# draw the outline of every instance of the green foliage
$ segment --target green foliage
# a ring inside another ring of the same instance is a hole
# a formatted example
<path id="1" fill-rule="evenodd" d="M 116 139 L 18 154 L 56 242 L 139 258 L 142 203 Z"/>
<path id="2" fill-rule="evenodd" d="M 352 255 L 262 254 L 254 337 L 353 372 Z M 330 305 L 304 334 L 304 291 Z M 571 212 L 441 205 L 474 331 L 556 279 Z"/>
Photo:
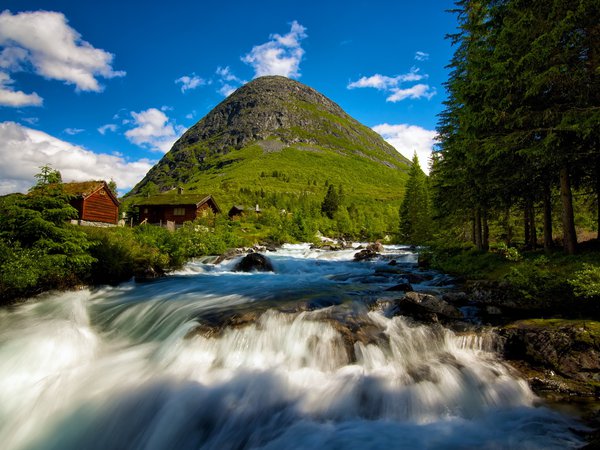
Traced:
<path id="1" fill-rule="evenodd" d="M 405 194 L 399 211 L 400 219 L 400 239 L 403 243 L 412 244 L 423 244 L 431 238 L 432 228 L 432 220 L 428 182 L 427 178 L 420 166 L 417 155 L 415 153 L 409 173 L 409 177 L 405 187 Z"/>
<path id="2" fill-rule="evenodd" d="M 36 186 L 35 184 L 34 189 L 46 186 L 52 184 L 62 183 L 62 178 L 61 173 L 57 170 L 54 169 L 48 164 L 40 167 L 40 172 L 34 175 L 37 181 Z"/>
<path id="3" fill-rule="evenodd" d="M 334 186 L 335 185 L 330 184 L 324 199 L 321 205 L 321 212 L 332 220 L 340 205 L 340 198 Z"/>
<path id="4" fill-rule="evenodd" d="M 584 263 L 581 269 L 575 272 L 568 282 L 571 286 L 576 297 L 580 297 L 588 299 L 600 297 L 600 266 L 594 264 Z"/>
<path id="5" fill-rule="evenodd" d="M 0 300 L 25 295 L 48 289 L 69 286 L 88 276 L 94 259 L 89 252 L 92 244 L 78 227 L 72 226 L 64 221 L 76 216 L 76 210 L 69 205 L 67 196 L 62 193 L 59 187 L 53 188 L 54 195 L 49 195 L 49 189 L 35 188 L 29 196 L 22 196 L 0 205 L 0 257 Z"/>

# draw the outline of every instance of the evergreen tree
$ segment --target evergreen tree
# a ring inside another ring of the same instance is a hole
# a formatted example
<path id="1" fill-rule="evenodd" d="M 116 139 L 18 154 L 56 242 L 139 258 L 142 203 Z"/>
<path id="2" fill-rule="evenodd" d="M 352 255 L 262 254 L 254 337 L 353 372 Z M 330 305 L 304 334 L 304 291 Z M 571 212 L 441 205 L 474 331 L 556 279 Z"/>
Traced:
<path id="1" fill-rule="evenodd" d="M 400 237 L 402 242 L 412 244 L 424 244 L 431 236 L 432 227 L 431 218 L 431 211 L 427 176 L 425 175 L 420 166 L 418 158 L 415 152 L 405 189 L 405 193 L 403 201 L 400 208 Z"/>
<path id="2" fill-rule="evenodd" d="M 333 184 L 329 184 L 328 190 L 324 199 L 321 206 L 321 212 L 326 215 L 329 219 L 333 219 L 335 214 L 339 207 L 340 203 L 340 199 L 338 193 L 335 188 Z"/>

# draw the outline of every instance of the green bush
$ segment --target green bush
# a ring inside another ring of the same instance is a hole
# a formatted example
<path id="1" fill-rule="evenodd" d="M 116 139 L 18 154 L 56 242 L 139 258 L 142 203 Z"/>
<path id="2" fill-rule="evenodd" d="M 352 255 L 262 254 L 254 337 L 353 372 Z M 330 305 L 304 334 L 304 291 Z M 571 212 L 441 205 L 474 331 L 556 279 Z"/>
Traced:
<path id="1" fill-rule="evenodd" d="M 600 268 L 596 265 L 584 263 L 581 270 L 576 271 L 573 275 L 573 277 L 568 280 L 569 285 L 572 287 L 575 297 L 590 298 L 600 297 Z"/>

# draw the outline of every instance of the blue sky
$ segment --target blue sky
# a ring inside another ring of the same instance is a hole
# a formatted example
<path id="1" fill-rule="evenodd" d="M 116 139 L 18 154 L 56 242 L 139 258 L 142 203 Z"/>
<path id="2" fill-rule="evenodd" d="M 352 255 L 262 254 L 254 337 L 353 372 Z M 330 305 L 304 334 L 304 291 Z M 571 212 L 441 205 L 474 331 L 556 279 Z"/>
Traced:
<path id="1" fill-rule="evenodd" d="M 447 11 L 453 3 L 445 0 L 397 1 L 341 1 L 173 2 L 109 1 L 95 2 L 4 0 L 0 17 L 0 194 L 28 190 L 39 167 L 47 162 L 62 172 L 64 181 L 105 178 L 115 180 L 122 194 L 128 191 L 169 148 L 175 140 L 241 84 L 263 74 L 280 74 L 299 80 L 328 96 L 356 119 L 379 132 L 402 153 L 410 157 L 415 150 L 424 160 L 433 143 L 434 131 L 445 94 L 443 86 L 452 49 L 444 36 L 455 30 L 455 18 Z"/>

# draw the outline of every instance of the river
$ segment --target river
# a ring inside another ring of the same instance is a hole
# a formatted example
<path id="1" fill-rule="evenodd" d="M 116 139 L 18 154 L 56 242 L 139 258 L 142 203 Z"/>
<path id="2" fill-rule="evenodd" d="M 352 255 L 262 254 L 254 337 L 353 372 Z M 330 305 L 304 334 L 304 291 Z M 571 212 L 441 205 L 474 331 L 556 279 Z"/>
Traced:
<path id="1" fill-rule="evenodd" d="M 384 261 L 353 262 L 354 249 L 333 252 L 312 250 L 306 245 L 287 245 L 276 252 L 268 252 L 276 273 L 233 273 L 234 260 L 215 265 L 192 261 L 181 271 L 151 283 L 127 283 L 114 287 L 48 294 L 15 307 L 0 309 L 0 447 L 4 449 L 345 449 L 561 449 L 581 447 L 582 441 L 572 430 L 581 427 L 574 419 L 543 406 L 526 384 L 498 359 L 485 336 L 458 335 L 439 325 L 423 325 L 393 313 L 393 300 L 399 292 L 384 291 L 399 279 L 385 270 L 392 257 L 403 270 L 415 270 L 416 255 L 403 247 L 386 246 Z M 434 273 L 428 281 L 414 285 L 415 291 L 446 290 L 451 279 Z"/>

